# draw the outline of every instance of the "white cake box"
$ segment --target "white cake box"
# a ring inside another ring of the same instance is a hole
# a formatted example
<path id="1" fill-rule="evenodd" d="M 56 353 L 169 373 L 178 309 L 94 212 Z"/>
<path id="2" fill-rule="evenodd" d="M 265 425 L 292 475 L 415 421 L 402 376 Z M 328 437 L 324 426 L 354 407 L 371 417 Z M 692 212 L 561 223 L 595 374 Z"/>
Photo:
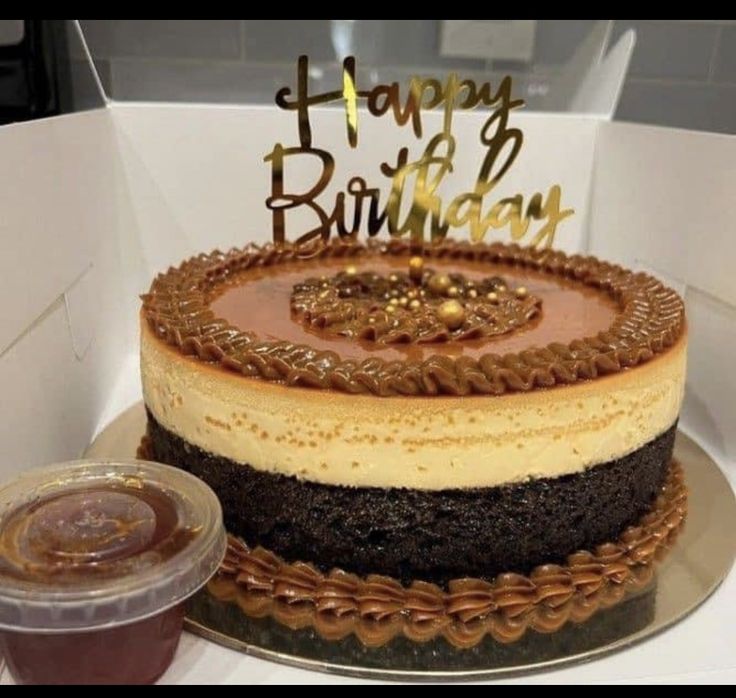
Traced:
<path id="1" fill-rule="evenodd" d="M 138 295 L 146 290 L 155 272 L 199 252 L 270 240 L 272 221 L 264 202 L 271 190 L 270 165 L 262 160 L 277 142 L 297 145 L 296 115 L 271 107 L 109 102 L 99 109 L 0 128 L 0 387 L 0 480 L 40 464 L 79 457 L 95 434 L 121 409 L 141 398 L 137 377 Z M 658 275 L 685 295 L 689 326 L 689 373 L 681 427 L 705 446 L 733 479 L 736 456 L 736 369 L 736 241 L 733 206 L 736 199 L 736 137 L 612 122 L 604 115 L 513 113 L 510 125 L 524 130 L 523 150 L 492 197 L 546 192 L 552 184 L 561 184 L 564 205 L 576 213 L 559 225 L 555 245 L 569 251 L 583 251 Z M 735 584 L 728 582 L 702 610 L 657 641 L 592 666 L 616 666 L 629 677 L 735 669 L 736 658 L 728 638 L 736 624 Z M 403 144 L 416 156 L 421 147 L 408 130 L 360 111 L 359 148 L 348 148 L 343 110 L 310 109 L 315 145 L 333 152 L 337 168 L 323 200 L 330 203 L 352 174 L 360 173 L 386 197 L 389 181 L 379 173 L 379 162 L 393 160 Z M 458 140 L 455 171 L 444 192 L 445 198 L 471 187 L 479 156 L 477 137 L 485 115 L 479 111 L 456 113 L 452 128 Z M 316 175 L 306 164 L 289 165 L 290 186 L 306 188 Z M 227 652 L 229 675 L 187 674 L 189 680 L 238 679 L 237 661 L 255 662 Z M 582 667 L 559 673 L 584 680 L 599 676 Z M 442 115 L 424 114 L 425 133 L 434 133 Z M 303 231 L 307 218 L 296 215 L 287 224 L 295 232 Z M 486 240 L 508 240 L 508 230 L 490 231 Z"/>

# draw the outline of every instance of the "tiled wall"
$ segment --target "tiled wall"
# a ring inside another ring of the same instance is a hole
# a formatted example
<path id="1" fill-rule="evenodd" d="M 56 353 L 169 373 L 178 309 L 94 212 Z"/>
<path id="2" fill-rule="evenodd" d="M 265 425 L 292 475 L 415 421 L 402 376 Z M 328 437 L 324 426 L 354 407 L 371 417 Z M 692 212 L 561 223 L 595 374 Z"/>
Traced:
<path id="1" fill-rule="evenodd" d="M 334 86 L 338 73 L 329 20 L 276 21 L 258 20 L 85 20 L 81 22 L 109 93 L 117 99 L 241 102 L 271 102 L 278 87 L 293 83 L 294 61 L 301 52 L 307 52 L 317 70 L 315 79 Z M 736 133 L 736 22 L 732 21 L 616 21 L 613 40 L 629 27 L 637 29 L 637 45 L 617 115 L 617 119 L 732 133 Z M 593 20 L 538 21 L 534 57 L 530 65 L 439 56 L 439 20 L 358 20 L 354 30 L 354 49 L 366 80 L 383 81 L 405 77 L 414 72 L 452 68 L 472 78 L 512 72 L 531 109 L 535 107 L 535 95 L 543 94 L 550 80 L 595 24 Z"/>

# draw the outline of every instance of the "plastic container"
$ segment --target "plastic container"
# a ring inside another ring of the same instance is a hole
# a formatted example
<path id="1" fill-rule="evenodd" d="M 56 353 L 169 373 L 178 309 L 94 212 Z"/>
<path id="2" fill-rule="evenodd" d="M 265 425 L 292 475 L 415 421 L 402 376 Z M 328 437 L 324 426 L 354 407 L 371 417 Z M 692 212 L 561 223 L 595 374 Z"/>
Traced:
<path id="1" fill-rule="evenodd" d="M 182 470 L 146 461 L 119 460 L 115 461 L 76 461 L 33 470 L 0 489 L 0 649 L 15 680 L 21 683 L 69 684 L 112 683 L 152 683 L 164 672 L 172 660 L 182 629 L 185 601 L 213 575 L 225 554 L 226 538 L 219 501 L 206 484 Z"/>

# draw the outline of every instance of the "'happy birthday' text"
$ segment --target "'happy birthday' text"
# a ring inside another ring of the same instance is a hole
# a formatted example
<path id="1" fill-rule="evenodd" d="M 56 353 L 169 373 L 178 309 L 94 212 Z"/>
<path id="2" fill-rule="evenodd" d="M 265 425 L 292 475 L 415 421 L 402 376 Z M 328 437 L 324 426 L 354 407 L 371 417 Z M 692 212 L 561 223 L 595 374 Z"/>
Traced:
<path id="1" fill-rule="evenodd" d="M 422 244 L 428 232 L 431 241 L 442 240 L 451 228 L 468 227 L 472 241 L 481 241 L 491 229 L 509 228 L 511 239 L 517 241 L 529 235 L 528 244 L 548 247 L 553 242 L 558 224 L 573 213 L 573 209 L 562 209 L 560 185 L 552 185 L 545 196 L 535 192 L 526 203 L 522 193 L 502 198 L 489 205 L 484 201 L 518 157 L 523 141 L 522 131 L 508 125 L 510 111 L 523 105 L 523 100 L 511 98 L 511 78 L 505 77 L 494 91 L 488 82 L 478 86 L 473 80 L 461 80 L 453 73 L 444 81 L 415 77 L 410 80 L 408 93 L 403 101 L 398 83 L 376 86 L 369 90 L 357 90 L 355 58 L 347 57 L 343 64 L 343 85 L 341 90 L 310 95 L 308 91 L 308 58 L 303 56 L 299 58 L 296 96 L 291 100 L 291 89 L 285 86 L 275 95 L 278 107 L 298 112 L 299 146 L 285 147 L 278 142 L 264 160 L 272 165 L 272 191 L 265 204 L 272 211 L 274 242 L 286 241 L 286 211 L 304 206 L 316 215 L 317 224 L 294 240 L 299 245 L 319 239 L 326 242 L 335 231 L 341 238 L 355 238 L 363 228 L 373 237 L 385 226 L 391 236 L 409 235 L 413 243 Z M 309 109 L 316 105 L 342 101 L 345 109 L 346 137 L 351 148 L 358 145 L 358 100 L 364 100 L 370 114 L 378 117 L 390 113 L 398 126 L 410 124 L 417 139 L 423 135 L 423 111 L 441 108 L 443 113 L 442 129 L 429 140 L 421 156 L 410 163 L 407 147 L 400 148 L 395 164 L 381 163 L 380 172 L 392 180 L 388 198 L 382 206 L 379 188 L 369 187 L 364 177 L 354 176 L 348 180 L 345 191 L 339 191 L 331 207 L 317 201 L 331 181 L 335 170 L 335 161 L 331 152 L 313 146 Z M 457 196 L 444 208 L 437 190 L 446 175 L 452 172 L 456 145 L 452 130 L 453 113 L 456 109 L 469 110 L 481 106 L 489 108 L 491 113 L 480 130 L 480 140 L 485 152 L 473 189 Z M 318 158 L 322 172 L 311 188 L 301 193 L 284 192 L 284 169 L 287 159 L 295 157 Z M 542 225 L 532 226 L 532 220 Z"/>

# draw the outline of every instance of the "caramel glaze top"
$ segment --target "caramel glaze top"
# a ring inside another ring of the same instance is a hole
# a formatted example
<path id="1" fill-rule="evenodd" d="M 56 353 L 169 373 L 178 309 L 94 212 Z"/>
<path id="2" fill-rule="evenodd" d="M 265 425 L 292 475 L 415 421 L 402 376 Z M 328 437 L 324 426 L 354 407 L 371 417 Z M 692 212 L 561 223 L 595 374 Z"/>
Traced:
<path id="1" fill-rule="evenodd" d="M 671 347 L 685 331 L 684 303 L 677 293 L 646 273 L 636 273 L 592 257 L 498 243 L 478 244 L 448 240 L 424 248 L 426 262 L 448 266 L 503 267 L 507 273 L 530 274 L 580 289 L 597 299 L 598 310 L 585 326 L 592 333 L 562 341 L 536 342 L 544 336 L 534 327 L 524 335 L 463 347 L 460 341 L 405 351 L 392 347 L 375 353 L 355 342 L 329 343 L 318 335 L 279 333 L 272 327 L 257 328 L 239 320 L 236 325 L 225 316 L 227 291 L 272 268 L 297 263 L 308 269 L 335 260 L 381 264 L 411 257 L 410 243 L 394 239 L 385 244 L 336 241 L 315 250 L 309 261 L 301 261 L 304 251 L 291 246 L 253 245 L 223 253 L 201 254 L 156 277 L 149 292 L 143 295 L 143 316 L 157 337 L 184 353 L 247 376 L 282 384 L 384 396 L 489 394 L 498 395 L 574 383 L 622 371 L 647 361 Z M 542 315 L 554 312 L 546 298 Z"/>

